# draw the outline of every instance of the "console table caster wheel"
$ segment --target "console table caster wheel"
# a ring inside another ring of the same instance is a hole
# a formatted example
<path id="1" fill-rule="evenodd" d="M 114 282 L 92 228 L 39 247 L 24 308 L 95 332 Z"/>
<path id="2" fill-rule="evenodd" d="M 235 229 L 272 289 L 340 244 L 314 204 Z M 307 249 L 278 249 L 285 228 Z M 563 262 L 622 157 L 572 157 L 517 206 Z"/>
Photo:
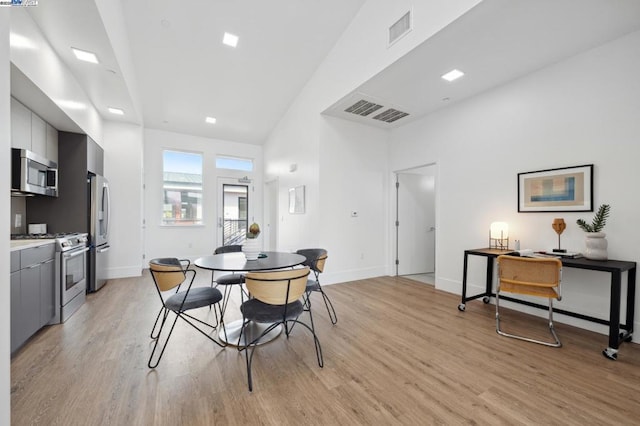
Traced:
<path id="1" fill-rule="evenodd" d="M 602 354 L 607 358 L 611 360 L 617 360 L 617 354 L 618 350 L 617 349 L 613 349 L 609 347 L 602 351 Z"/>
<path id="2" fill-rule="evenodd" d="M 464 312 L 465 310 L 465 305 L 466 304 L 462 303 L 458 305 L 458 310 Z"/>
<path id="3" fill-rule="evenodd" d="M 625 342 L 631 342 L 632 340 L 632 334 L 630 333 L 622 332 L 619 334 L 619 338 Z"/>
<path id="4" fill-rule="evenodd" d="M 490 298 L 488 296 L 484 296 L 482 300 L 485 304 L 488 304 L 490 302 Z"/>

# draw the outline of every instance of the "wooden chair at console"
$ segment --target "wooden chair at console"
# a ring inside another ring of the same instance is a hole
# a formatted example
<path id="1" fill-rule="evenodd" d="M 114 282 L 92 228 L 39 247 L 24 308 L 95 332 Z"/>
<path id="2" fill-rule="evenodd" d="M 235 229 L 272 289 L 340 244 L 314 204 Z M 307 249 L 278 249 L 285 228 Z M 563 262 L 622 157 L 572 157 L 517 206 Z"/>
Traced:
<path id="1" fill-rule="evenodd" d="M 251 321 L 259 323 L 270 324 L 263 332 L 244 347 L 238 348 L 245 351 L 249 392 L 252 391 L 252 362 L 255 349 L 261 339 L 275 328 L 282 325 L 288 339 L 294 324 L 300 324 L 310 331 L 313 336 L 318 365 L 323 368 L 323 359 L 320 343 L 316 335 L 312 316 L 310 311 L 310 323 L 306 324 L 297 318 L 303 313 L 303 305 L 300 299 L 305 291 L 308 276 L 310 272 L 309 266 L 299 269 L 250 273 L 246 275 L 245 283 L 249 292 L 253 298 L 241 304 L 241 310 L 245 324 Z"/>
<path id="2" fill-rule="evenodd" d="M 560 260 L 555 258 L 530 258 L 504 255 L 497 257 L 498 267 L 498 282 L 496 294 L 496 330 L 498 334 L 504 336 L 553 347 L 561 347 L 562 345 L 555 331 L 553 323 L 553 299 L 561 300 L 561 286 L 562 264 Z M 500 327 L 500 316 L 499 307 L 500 295 L 505 292 L 539 297 L 548 298 L 548 326 L 555 342 L 543 341 L 504 332 Z"/>

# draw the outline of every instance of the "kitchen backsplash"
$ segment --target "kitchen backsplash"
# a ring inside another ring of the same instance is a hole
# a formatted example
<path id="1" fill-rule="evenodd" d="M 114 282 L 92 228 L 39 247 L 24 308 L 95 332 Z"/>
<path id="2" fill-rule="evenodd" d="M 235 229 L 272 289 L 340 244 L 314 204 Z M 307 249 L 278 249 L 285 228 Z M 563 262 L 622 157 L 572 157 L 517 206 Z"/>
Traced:
<path id="1" fill-rule="evenodd" d="M 22 234 L 26 233 L 26 201 L 25 197 L 11 196 L 11 207 L 10 224 L 11 234 Z M 16 222 L 19 221 L 19 226 L 16 227 Z"/>

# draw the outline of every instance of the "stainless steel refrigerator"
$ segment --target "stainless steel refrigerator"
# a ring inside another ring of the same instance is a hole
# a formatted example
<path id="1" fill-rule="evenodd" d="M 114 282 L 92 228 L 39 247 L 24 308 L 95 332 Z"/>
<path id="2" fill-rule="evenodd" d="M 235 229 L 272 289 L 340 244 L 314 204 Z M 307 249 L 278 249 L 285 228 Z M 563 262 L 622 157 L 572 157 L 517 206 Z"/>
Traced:
<path id="1" fill-rule="evenodd" d="M 89 183 L 90 189 L 90 222 L 89 227 L 90 247 L 89 258 L 90 262 L 89 271 L 90 276 L 88 290 L 92 292 L 99 290 L 106 282 L 106 261 L 107 253 L 110 248 L 109 241 L 110 213 L 110 198 L 109 185 L 107 179 L 102 176 L 96 175 L 90 175 Z"/>

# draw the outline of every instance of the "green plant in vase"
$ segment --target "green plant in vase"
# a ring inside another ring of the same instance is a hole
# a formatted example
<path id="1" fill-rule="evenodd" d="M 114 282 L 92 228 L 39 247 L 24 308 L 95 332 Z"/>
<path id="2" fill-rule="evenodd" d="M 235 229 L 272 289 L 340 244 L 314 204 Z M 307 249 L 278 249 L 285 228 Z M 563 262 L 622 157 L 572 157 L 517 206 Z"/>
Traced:
<path id="1" fill-rule="evenodd" d="M 606 204 L 602 204 L 598 209 L 593 219 L 591 225 L 582 219 L 578 219 L 576 222 L 580 228 L 586 232 L 585 239 L 586 251 L 583 253 L 585 258 L 593 260 L 607 260 L 608 258 L 606 234 L 602 231 L 606 224 L 606 222 L 610 212 L 610 205 Z"/>
<path id="2" fill-rule="evenodd" d="M 586 232 L 601 232 L 605 225 L 610 212 L 610 205 L 606 204 L 602 204 L 597 211 L 591 224 L 588 224 L 584 219 L 578 219 L 576 222 L 580 228 Z"/>
<path id="3" fill-rule="evenodd" d="M 248 231 L 246 235 L 246 238 L 253 239 L 257 238 L 261 231 L 259 225 L 256 223 L 252 223 L 249 227 Z"/>
<path id="4" fill-rule="evenodd" d="M 249 226 L 245 241 L 242 247 L 244 253 L 247 260 L 257 260 L 259 256 L 260 252 L 260 244 L 257 239 L 261 231 L 259 226 L 257 223 L 253 223 Z"/>

